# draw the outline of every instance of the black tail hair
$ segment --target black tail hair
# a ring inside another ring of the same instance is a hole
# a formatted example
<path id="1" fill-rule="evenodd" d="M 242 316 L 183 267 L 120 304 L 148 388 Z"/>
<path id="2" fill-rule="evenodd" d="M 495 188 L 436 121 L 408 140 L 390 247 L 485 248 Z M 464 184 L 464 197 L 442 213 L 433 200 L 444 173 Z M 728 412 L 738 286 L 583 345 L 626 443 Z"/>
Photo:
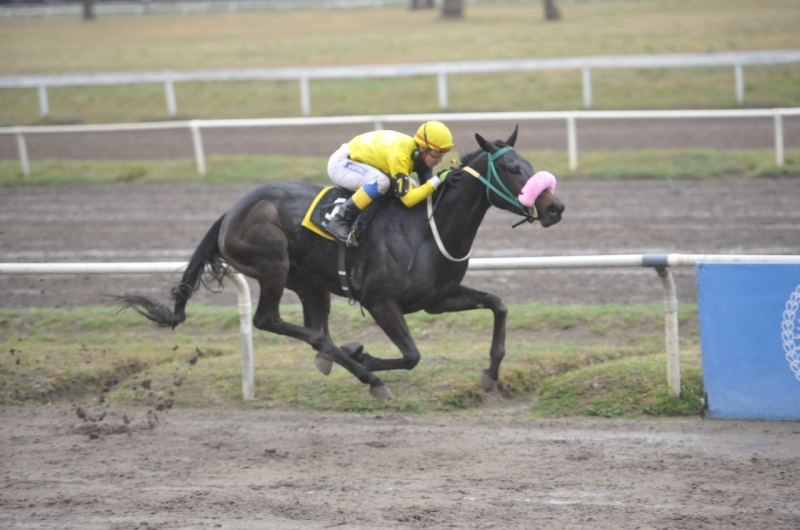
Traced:
<path id="1" fill-rule="evenodd" d="M 222 280 L 229 267 L 222 259 L 218 243 L 218 239 L 224 214 L 212 226 L 195 250 L 179 283 L 171 289 L 171 296 L 174 301 L 174 311 L 167 306 L 151 298 L 137 295 L 123 295 L 113 297 L 118 305 L 120 311 L 130 308 L 134 309 L 138 313 L 161 326 L 174 328 L 186 319 L 185 308 L 189 299 L 202 283 L 204 287 L 213 291 L 222 289 Z M 216 289 L 211 286 L 212 282 L 217 284 Z M 208 266 L 210 269 L 207 275 L 205 273 Z"/>

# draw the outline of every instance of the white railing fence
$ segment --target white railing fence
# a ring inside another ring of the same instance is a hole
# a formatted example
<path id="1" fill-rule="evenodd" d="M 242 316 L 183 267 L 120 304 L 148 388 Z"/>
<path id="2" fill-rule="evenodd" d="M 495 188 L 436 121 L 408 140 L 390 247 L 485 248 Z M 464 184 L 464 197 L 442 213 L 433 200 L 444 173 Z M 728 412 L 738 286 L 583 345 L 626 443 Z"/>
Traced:
<path id="1" fill-rule="evenodd" d="M 338 67 L 306 67 L 259 69 L 182 71 L 46 75 L 0 76 L 0 88 L 34 88 L 38 89 L 40 113 L 43 118 L 50 115 L 47 87 L 117 85 L 155 83 L 164 85 L 167 110 L 170 117 L 176 117 L 178 112 L 174 84 L 180 82 L 281 81 L 298 81 L 302 116 L 311 116 L 310 80 L 340 79 L 390 78 L 422 76 L 436 76 L 439 108 L 442 112 L 448 110 L 448 74 L 483 74 L 501 72 L 522 72 L 552 70 L 577 70 L 581 72 L 584 109 L 592 109 L 592 69 L 676 68 L 697 67 L 733 67 L 736 101 L 743 106 L 745 97 L 743 66 L 793 63 L 800 62 L 800 49 L 762 51 L 620 56 L 596 56 L 486 61 L 468 61 L 410 64 L 350 66 Z"/>
<path id="2" fill-rule="evenodd" d="M 112 2 L 100 1 L 95 3 L 94 12 L 97 16 L 120 15 L 139 15 L 175 13 L 180 14 L 205 13 L 221 13 L 243 11 L 274 11 L 300 9 L 344 9 L 367 8 L 380 9 L 385 6 L 399 6 L 408 5 L 408 0 L 200 0 L 156 1 L 146 0 L 123 2 Z M 25 5 L 0 7 L 0 17 L 67 16 L 81 16 L 83 8 L 80 2 L 42 5 Z"/>
<path id="3" fill-rule="evenodd" d="M 656 111 L 570 111 L 425 114 L 381 115 L 297 118 L 244 119 L 236 120 L 200 120 L 144 123 L 58 126 L 23 126 L 0 128 L 0 135 L 15 135 L 22 172 L 26 176 L 31 175 L 30 162 L 25 135 L 37 134 L 136 131 L 175 129 L 187 129 L 191 134 L 193 148 L 198 174 L 205 175 L 207 171 L 202 129 L 223 128 L 307 126 L 321 125 L 366 124 L 378 130 L 388 123 L 418 123 L 433 119 L 449 122 L 565 120 L 566 125 L 569 169 L 574 172 L 578 167 L 577 121 L 596 119 L 666 119 L 692 118 L 701 119 L 724 118 L 772 118 L 774 122 L 774 140 L 776 166 L 785 165 L 783 117 L 800 116 L 800 108 L 776 108 L 769 109 L 670 110 Z"/>
<path id="4" fill-rule="evenodd" d="M 677 397 L 681 394 L 678 307 L 677 291 L 669 267 L 682 267 L 711 262 L 724 263 L 759 263 L 770 262 L 795 263 L 800 267 L 800 255 L 725 255 L 703 254 L 635 254 L 629 255 L 530 257 L 506 258 L 474 258 L 469 261 L 469 270 L 506 270 L 564 268 L 598 268 L 653 267 L 662 281 L 665 328 L 665 344 L 667 364 L 667 384 L 670 395 Z M 0 263 L 0 274 L 49 275 L 54 274 L 138 274 L 182 272 L 187 263 Z M 254 399 L 254 374 L 252 341 L 251 298 L 248 284 L 240 273 L 232 273 L 230 277 L 236 285 L 239 297 L 240 339 L 242 354 L 242 395 L 245 400 Z"/>
<path id="5" fill-rule="evenodd" d="M 177 0 L 173 1 L 133 0 L 128 2 L 110 1 L 97 2 L 94 9 L 95 15 L 145 15 L 159 13 L 177 13 L 181 14 L 250 11 L 308 9 L 344 9 L 367 8 L 380 9 L 387 6 L 408 7 L 410 2 L 406 0 Z M 0 7 L 0 17 L 63 16 L 78 16 L 82 14 L 82 5 L 76 1 L 71 3 L 38 5 L 14 5 Z M 521 3 L 538 3 L 540 0 L 464 0 L 464 4 Z M 561 3 L 568 4 L 596 2 L 617 2 L 621 0 L 560 0 Z M 437 7 L 442 5 L 443 0 L 434 0 Z"/>

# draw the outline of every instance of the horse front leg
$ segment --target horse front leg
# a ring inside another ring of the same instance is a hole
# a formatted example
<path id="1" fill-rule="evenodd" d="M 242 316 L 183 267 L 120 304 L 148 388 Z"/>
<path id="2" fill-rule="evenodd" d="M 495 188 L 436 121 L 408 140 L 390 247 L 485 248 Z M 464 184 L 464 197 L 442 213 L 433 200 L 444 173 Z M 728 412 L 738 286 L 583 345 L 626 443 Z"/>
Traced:
<path id="1" fill-rule="evenodd" d="M 448 298 L 431 307 L 424 310 L 431 314 L 439 314 L 447 312 L 454 312 L 478 309 L 491 309 L 494 315 L 494 323 L 492 340 L 490 352 L 490 367 L 482 371 L 481 382 L 485 391 L 489 392 L 495 388 L 499 375 L 499 368 L 505 354 L 505 343 L 507 308 L 499 296 L 469 288 L 460 285 L 456 292 Z"/>

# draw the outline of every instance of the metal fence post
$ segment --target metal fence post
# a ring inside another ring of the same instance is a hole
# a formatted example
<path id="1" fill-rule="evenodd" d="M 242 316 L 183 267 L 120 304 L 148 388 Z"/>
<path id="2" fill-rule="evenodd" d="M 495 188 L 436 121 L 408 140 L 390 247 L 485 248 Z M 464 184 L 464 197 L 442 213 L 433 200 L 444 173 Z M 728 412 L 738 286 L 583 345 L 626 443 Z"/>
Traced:
<path id="1" fill-rule="evenodd" d="M 442 71 L 437 74 L 438 98 L 440 110 L 445 111 L 448 107 L 448 95 L 447 74 Z"/>
<path id="2" fill-rule="evenodd" d="M 199 175 L 206 175 L 206 166 L 202 138 L 199 125 L 196 120 L 192 120 L 189 125 L 192 134 L 193 144 L 197 168 Z"/>
<path id="3" fill-rule="evenodd" d="M 309 79 L 306 77 L 302 77 L 299 81 L 300 86 L 301 106 L 302 116 L 310 116 L 311 112 L 310 90 L 309 85 Z"/>
<path id="4" fill-rule="evenodd" d="M 743 68 L 741 64 L 735 64 L 735 83 L 736 97 L 738 105 L 742 106 L 744 102 L 744 87 L 743 72 Z"/>
<path id="5" fill-rule="evenodd" d="M 672 397 L 680 397 L 681 389 L 678 314 L 678 304 L 674 280 L 668 267 L 656 267 L 656 271 L 662 281 L 665 328 L 665 342 L 667 362 L 667 381 L 669 393 Z"/>
<path id="6" fill-rule="evenodd" d="M 583 103 L 584 107 L 586 109 L 592 109 L 592 90 L 591 73 L 591 69 L 585 66 L 582 69 Z"/>
<path id="7" fill-rule="evenodd" d="M 777 113 L 774 117 L 775 133 L 776 164 L 780 167 L 784 166 L 784 143 L 783 128 L 782 115 Z"/>
<path id="8" fill-rule="evenodd" d="M 171 118 L 177 117 L 177 107 L 176 98 L 175 94 L 173 81 L 168 72 L 167 73 L 167 77 L 165 80 L 165 93 L 168 113 Z"/>
<path id="9" fill-rule="evenodd" d="M 17 142 L 18 151 L 23 175 L 27 177 L 30 176 L 30 166 L 27 149 L 25 138 L 23 132 L 21 128 L 17 127 L 15 130 L 15 134 Z"/>
<path id="10" fill-rule="evenodd" d="M 252 302 L 249 287 L 244 276 L 236 271 L 230 271 L 229 276 L 236 286 L 238 294 L 238 301 L 240 328 L 240 340 L 242 360 L 242 396 L 245 401 L 254 399 L 254 375 L 251 308 Z"/>
<path id="11" fill-rule="evenodd" d="M 49 115 L 49 105 L 47 89 L 46 85 L 40 85 L 38 88 L 38 94 L 40 110 L 40 114 L 42 118 L 47 118 Z"/>
<path id="12" fill-rule="evenodd" d="M 578 165 L 577 154 L 577 145 L 576 122 L 575 115 L 571 113 L 567 117 L 567 131 L 568 141 L 569 167 L 570 171 L 575 171 Z"/>

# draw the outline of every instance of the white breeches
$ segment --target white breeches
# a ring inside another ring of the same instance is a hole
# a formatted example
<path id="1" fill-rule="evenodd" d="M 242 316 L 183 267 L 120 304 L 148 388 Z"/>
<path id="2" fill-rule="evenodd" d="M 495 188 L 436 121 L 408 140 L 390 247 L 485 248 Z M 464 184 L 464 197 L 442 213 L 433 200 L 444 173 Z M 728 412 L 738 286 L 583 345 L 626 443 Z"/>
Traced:
<path id="1" fill-rule="evenodd" d="M 356 190 L 362 186 L 374 183 L 377 183 L 377 189 L 380 194 L 384 194 L 389 189 L 390 183 L 388 176 L 378 169 L 370 165 L 363 163 L 354 161 L 349 159 L 349 147 L 346 142 L 336 151 L 331 156 L 328 163 L 328 175 L 334 183 L 341 187 L 352 190 Z"/>

